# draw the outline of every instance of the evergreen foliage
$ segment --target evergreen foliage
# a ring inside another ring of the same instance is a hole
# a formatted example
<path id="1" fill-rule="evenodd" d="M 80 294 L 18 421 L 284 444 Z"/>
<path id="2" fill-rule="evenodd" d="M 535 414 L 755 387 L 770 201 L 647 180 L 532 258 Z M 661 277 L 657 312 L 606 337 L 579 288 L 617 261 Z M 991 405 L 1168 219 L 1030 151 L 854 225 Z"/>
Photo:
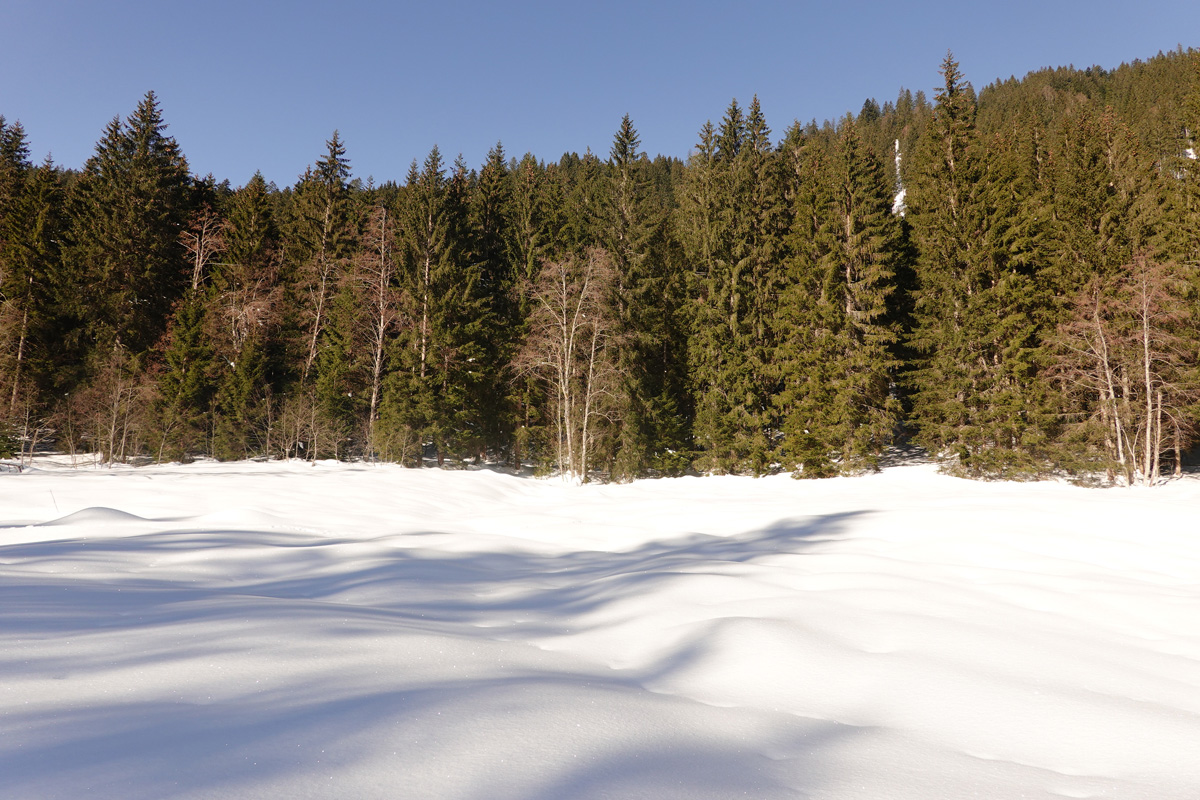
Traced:
<path id="1" fill-rule="evenodd" d="M 846 117 L 832 143 L 825 137 L 790 137 L 796 169 L 816 171 L 795 195 L 790 272 L 778 314 L 781 334 L 776 366 L 786 385 L 778 398 L 785 418 L 783 452 L 801 477 L 823 477 L 840 471 L 874 467 L 885 447 L 891 444 L 900 419 L 899 401 L 893 387 L 899 364 L 892 349 L 899 338 L 891 311 L 901 228 L 892 211 L 892 182 L 886 177 L 880 161 L 862 142 L 855 119 Z"/>
<path id="2" fill-rule="evenodd" d="M 165 134 L 166 127 L 156 98 L 151 91 L 124 123 L 116 117 L 108 125 L 93 157 L 86 164 L 74 197 L 72 247 L 66 258 L 76 271 L 69 278 L 74 284 L 77 302 L 87 302 L 88 307 L 75 312 L 90 321 L 88 335 L 103 348 L 125 349 L 138 355 L 147 353 L 159 340 L 186 285 L 186 262 L 178 241 L 189 211 L 191 181 L 183 154 L 175 140 Z"/>
<path id="3" fill-rule="evenodd" d="M 697 471 L 820 477 L 877 468 L 891 446 L 915 441 L 959 473 L 976 477 L 1081 474 L 1121 483 L 1154 482 L 1183 469 L 1200 421 L 1200 322 L 1194 309 L 1200 286 L 1200 54 L 1182 49 L 1111 69 L 1051 68 L 995 82 L 977 94 L 948 53 L 932 104 L 922 91 L 900 89 L 894 101 L 868 100 L 836 123 L 793 124 L 776 144 L 758 99 L 730 103 L 716 124 L 704 123 L 688 161 L 645 154 L 632 118 L 621 119 L 606 157 L 568 152 L 555 161 L 509 157 L 498 142 L 477 172 L 434 149 L 401 183 L 361 184 L 337 131 L 294 185 L 279 189 L 256 174 L 241 188 L 193 175 L 151 92 L 126 119 L 113 118 L 81 171 L 32 162 L 24 127 L 0 117 L 0 455 L 23 458 L 40 446 L 97 451 L 106 459 L 294 457 L 383 458 L 414 464 L 491 460 L 614 480 Z"/>

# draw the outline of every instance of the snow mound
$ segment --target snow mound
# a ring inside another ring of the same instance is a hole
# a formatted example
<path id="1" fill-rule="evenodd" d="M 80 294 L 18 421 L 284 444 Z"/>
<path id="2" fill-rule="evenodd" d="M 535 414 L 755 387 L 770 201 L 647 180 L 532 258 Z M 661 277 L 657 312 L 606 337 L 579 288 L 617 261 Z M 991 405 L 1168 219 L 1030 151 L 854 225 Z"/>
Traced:
<path id="1" fill-rule="evenodd" d="M 941 475 L 930 465 L 896 467 L 877 475 L 809 482 L 721 477 L 578 486 L 481 472 L 328 464 L 199 464 L 121 471 L 32 470 L 0 479 L 0 506 L 12 519 L 45 519 L 55 506 L 85 509 L 40 526 L 5 529 L 0 546 L 0 764 L 5 798 L 405 797 L 514 800 L 576 798 L 815 798 L 831 800 L 949 797 L 1195 800 L 1200 788 L 1200 539 L 1192 531 L 1200 505 L 1200 481 L 1185 479 L 1156 489 L 1092 490 L 1057 484 L 970 483 Z"/>
<path id="2" fill-rule="evenodd" d="M 83 509 L 59 518 L 42 523 L 41 526 L 61 526 L 83 524 L 114 524 L 135 522 L 140 523 L 150 522 L 151 520 L 114 508 L 99 506 Z"/>

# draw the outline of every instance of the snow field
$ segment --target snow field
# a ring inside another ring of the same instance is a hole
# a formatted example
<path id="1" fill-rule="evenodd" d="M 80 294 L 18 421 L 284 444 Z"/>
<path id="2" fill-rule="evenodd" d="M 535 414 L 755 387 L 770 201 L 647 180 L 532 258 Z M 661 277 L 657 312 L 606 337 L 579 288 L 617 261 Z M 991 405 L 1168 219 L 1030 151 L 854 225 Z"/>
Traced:
<path id="1" fill-rule="evenodd" d="M 0 476 L 0 762 L 5 797 L 214 798 L 218 797 L 595 798 L 844 798 L 1017 797 L 1192 798 L 1200 795 L 1200 625 L 1200 481 L 1189 479 L 1153 489 L 1090 490 L 1056 484 L 971 483 L 939 475 L 929 466 L 899 467 L 871 476 L 805 483 L 786 478 L 690 478 L 583 487 L 490 473 L 276 462 L 100 470 L 42 469 Z"/>

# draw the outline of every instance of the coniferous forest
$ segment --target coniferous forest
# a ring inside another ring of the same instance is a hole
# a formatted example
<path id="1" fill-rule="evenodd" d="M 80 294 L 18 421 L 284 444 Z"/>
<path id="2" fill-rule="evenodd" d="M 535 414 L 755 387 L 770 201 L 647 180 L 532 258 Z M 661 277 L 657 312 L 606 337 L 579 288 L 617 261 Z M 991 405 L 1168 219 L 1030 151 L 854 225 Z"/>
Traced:
<path id="1" fill-rule="evenodd" d="M 895 445 L 917 444 L 962 476 L 1023 478 L 1065 474 L 1099 482 L 1152 483 L 1181 470 L 1200 428 L 1200 50 L 1180 50 L 1113 69 L 1050 68 L 975 90 L 948 54 L 933 98 L 906 90 L 882 105 L 871 99 L 838 121 L 772 129 L 757 99 L 736 101 L 700 127 L 688 160 L 644 154 L 632 119 L 620 119 L 607 155 L 567 153 L 555 162 L 507 153 L 499 142 L 477 168 L 432 149 L 399 182 L 365 183 L 353 175 L 351 145 L 335 132 L 292 186 L 280 188 L 256 175 L 243 186 L 192 174 L 152 92 L 126 118 L 109 122 L 82 170 L 33 163 L 21 123 L 0 120 L 0 456 L 23 458 L 46 448 L 122 461 L 281 457 L 391 460 L 411 465 L 498 462 L 616 480 L 693 471 L 823 477 L 874 469 Z"/>

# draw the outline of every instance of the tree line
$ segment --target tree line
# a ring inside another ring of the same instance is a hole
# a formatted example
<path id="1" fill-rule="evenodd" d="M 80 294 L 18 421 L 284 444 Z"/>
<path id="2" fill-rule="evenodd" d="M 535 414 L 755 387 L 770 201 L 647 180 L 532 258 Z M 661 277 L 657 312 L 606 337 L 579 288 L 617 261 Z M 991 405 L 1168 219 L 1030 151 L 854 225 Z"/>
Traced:
<path id="1" fill-rule="evenodd" d="M 193 175 L 151 92 L 127 119 L 112 119 L 82 170 L 32 163 L 23 126 L 0 120 L 0 454 L 25 458 L 39 448 L 98 453 L 107 461 L 274 457 L 380 459 L 413 465 L 492 461 L 615 479 L 696 471 L 821 477 L 875 469 L 890 448 L 913 441 L 964 475 L 1018 477 L 1069 474 L 1125 483 L 1152 482 L 1183 466 L 1200 421 L 1200 169 L 1194 140 L 1200 125 L 1200 52 L 1182 49 L 1112 70 L 1051 68 L 974 91 L 948 53 L 934 99 L 909 91 L 831 123 L 794 123 L 776 140 L 756 97 L 703 125 L 688 160 L 646 156 L 631 118 L 621 120 L 608 155 L 567 153 L 558 162 L 509 157 L 498 142 L 478 169 L 446 161 L 436 147 L 398 183 L 356 179 L 338 132 L 294 185 L 280 189 L 257 174 L 241 187 Z"/>

